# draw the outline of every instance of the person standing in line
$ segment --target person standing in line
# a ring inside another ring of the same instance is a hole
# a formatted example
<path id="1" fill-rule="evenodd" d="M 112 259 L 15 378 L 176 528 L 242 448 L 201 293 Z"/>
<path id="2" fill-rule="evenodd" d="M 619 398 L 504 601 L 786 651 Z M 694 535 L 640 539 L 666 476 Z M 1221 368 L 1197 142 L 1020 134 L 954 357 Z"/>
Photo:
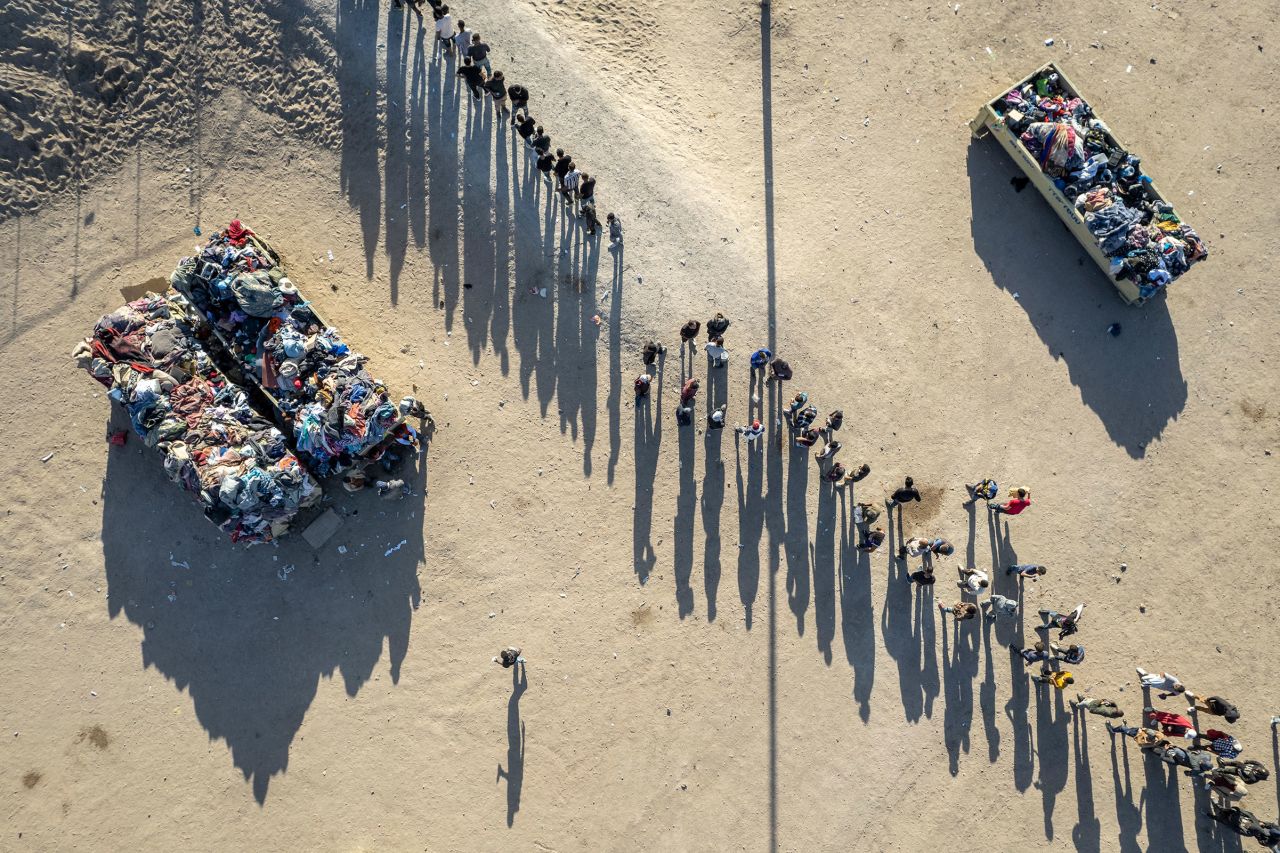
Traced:
<path id="1" fill-rule="evenodd" d="M 516 126 L 517 132 L 524 141 L 527 148 L 532 148 L 532 139 L 537 129 L 535 119 L 526 114 L 517 121 L 513 115 L 512 124 Z M 511 89 L 507 90 L 510 94 Z"/>
<path id="2" fill-rule="evenodd" d="M 1030 491 L 1024 488 L 1016 488 L 1012 490 L 1010 500 L 1000 505 L 989 505 L 992 512 L 999 514 L 1018 515 L 1031 506 Z"/>
<path id="3" fill-rule="evenodd" d="M 918 570 L 910 574 L 907 579 L 908 583 L 914 583 L 919 584 L 922 588 L 926 586 L 932 586 L 936 581 L 931 563 L 926 563 Z"/>
<path id="4" fill-rule="evenodd" d="M 453 22 L 448 5 L 441 5 L 433 10 L 435 21 L 436 38 L 443 55 L 452 55 Z"/>
<path id="5" fill-rule="evenodd" d="M 691 352 L 696 345 L 694 342 L 697 336 L 701 326 L 700 321 L 694 320 L 689 320 L 680 328 L 680 336 L 683 345 L 689 347 Z"/>
<path id="6" fill-rule="evenodd" d="M 772 353 L 768 348 L 762 347 L 752 353 L 750 360 L 750 365 L 753 370 L 765 370 L 772 358 Z"/>
<path id="7" fill-rule="evenodd" d="M 595 200 L 594 193 L 597 180 L 586 173 L 582 173 L 578 186 L 577 197 L 579 213 L 581 214 L 583 209 L 589 205 L 594 208 Z"/>
<path id="8" fill-rule="evenodd" d="M 511 107 L 512 113 L 511 124 L 516 124 L 521 114 L 527 117 L 529 113 L 528 109 L 529 95 L 528 89 L 523 84 L 514 84 L 508 87 L 508 93 L 511 100 Z"/>
<path id="9" fill-rule="evenodd" d="M 551 144 L 551 139 L 542 126 L 538 125 L 530 142 L 536 154 L 540 156 L 549 153 Z M 551 162 L 554 163 L 554 157 Z M 547 171 L 551 171 L 549 167 Z"/>
<path id="10" fill-rule="evenodd" d="M 919 491 L 915 488 L 913 478 L 909 476 L 905 478 L 904 485 L 898 489 L 894 491 L 892 495 L 885 500 L 886 507 L 891 510 L 903 503 L 910 501 L 915 501 L 919 502 L 921 498 Z"/>
<path id="11" fill-rule="evenodd" d="M 726 423 L 727 403 L 721 405 L 717 408 L 709 413 L 707 419 L 709 430 L 720 430 L 724 428 Z"/>
<path id="12" fill-rule="evenodd" d="M 475 100 L 479 101 L 482 97 L 484 80 L 482 71 L 474 65 L 470 57 L 466 57 L 461 65 L 456 68 L 455 74 L 465 82 Z"/>
<path id="13" fill-rule="evenodd" d="M 714 337 L 704 345 L 710 368 L 723 368 L 727 366 L 728 362 L 728 353 L 724 346 L 723 337 Z"/>
<path id="14" fill-rule="evenodd" d="M 480 34 L 473 34 L 471 43 L 467 50 L 467 55 L 478 68 L 482 69 L 486 76 L 491 75 L 492 71 L 491 63 L 489 58 L 490 48 L 487 44 L 482 41 Z"/>
<path id="15" fill-rule="evenodd" d="M 556 159 L 554 169 L 557 189 L 563 192 L 563 184 L 564 178 L 572 166 L 572 158 L 565 153 L 563 149 L 558 148 L 556 151 Z"/>
<path id="16" fill-rule="evenodd" d="M 860 481 L 870 474 L 871 470 L 869 464 L 863 463 L 859 468 L 850 470 L 842 484 L 847 486 Z"/>
<path id="17" fill-rule="evenodd" d="M 999 594 L 993 594 L 990 598 L 982 602 L 981 606 L 986 612 L 987 619 L 994 622 L 998 616 L 1013 618 L 1017 616 L 1018 605 L 1016 600 Z"/>
<path id="18" fill-rule="evenodd" d="M 621 247 L 623 243 L 623 231 L 620 218 L 614 212 L 609 212 L 606 216 L 606 222 L 609 227 L 610 251 Z"/>
<path id="19" fill-rule="evenodd" d="M 706 324 L 707 333 L 709 338 L 721 337 L 726 334 L 731 322 L 726 318 L 722 312 L 717 312 Z"/>
<path id="20" fill-rule="evenodd" d="M 842 425 L 844 417 L 842 410 L 836 409 L 827 416 L 823 430 L 824 437 L 826 441 L 831 442 L 835 432 L 839 431 Z"/>
<path id="21" fill-rule="evenodd" d="M 1052 628 L 1057 628 L 1059 632 L 1058 639 L 1060 641 L 1078 632 L 1080 623 L 1085 605 L 1081 604 L 1069 614 L 1064 614 L 1048 609 L 1040 609 L 1038 613 L 1042 619 L 1042 624 L 1034 630 L 1048 630 Z"/>
<path id="22" fill-rule="evenodd" d="M 1006 569 L 1006 575 L 1011 575 L 1016 574 L 1020 580 L 1027 579 L 1034 581 L 1038 580 L 1040 576 L 1046 574 L 1047 570 L 1045 566 L 1036 564 L 1021 564 L 1011 566 Z"/>
<path id="23" fill-rule="evenodd" d="M 651 340 L 642 348 L 642 363 L 647 366 L 653 365 L 656 361 L 659 354 L 665 352 L 665 348 L 658 342 Z"/>
<path id="24" fill-rule="evenodd" d="M 549 185 L 552 181 L 552 171 L 554 164 L 554 157 L 549 151 L 540 153 L 536 161 L 536 167 Z"/>
<path id="25" fill-rule="evenodd" d="M 498 656 L 492 658 L 493 663 L 500 663 L 503 668 L 509 668 L 518 664 L 524 665 L 526 661 L 522 656 L 521 648 L 511 646 L 501 650 Z"/>
<path id="26" fill-rule="evenodd" d="M 648 398 L 652 378 L 649 373 L 645 372 L 638 375 L 634 383 L 635 399 L 637 404 Z"/>
<path id="27" fill-rule="evenodd" d="M 585 226 L 587 236 L 595 236 L 600 227 L 600 224 L 593 204 L 588 203 L 583 204 L 579 212 Z"/>
<path id="28" fill-rule="evenodd" d="M 929 540 L 922 537 L 913 537 L 900 545 L 898 555 L 900 558 L 915 557 L 919 557 L 929 552 Z"/>
<path id="29" fill-rule="evenodd" d="M 963 503 L 966 505 L 973 503 L 980 499 L 988 502 L 994 499 L 998 493 L 998 485 L 995 480 L 988 478 L 984 478 L 974 485 L 966 484 L 964 485 L 970 497 Z"/>
<path id="30" fill-rule="evenodd" d="M 507 110 L 506 103 L 507 94 L 508 90 L 505 83 L 503 71 L 499 70 L 492 75 L 486 84 L 486 87 L 492 97 L 496 116 L 501 119 L 503 111 Z"/>
<path id="31" fill-rule="evenodd" d="M 838 483 L 845 474 L 845 467 L 840 463 L 836 461 L 829 470 L 822 474 L 822 479 L 834 485 Z"/>
<path id="32" fill-rule="evenodd" d="M 572 205 L 579 185 L 582 173 L 577 167 L 575 162 L 571 159 L 569 163 L 568 169 L 562 181 L 561 192 L 563 202 L 567 205 Z"/>
<path id="33" fill-rule="evenodd" d="M 765 431 L 759 419 L 754 419 L 750 426 L 740 426 L 735 429 L 736 434 L 741 436 L 750 444 L 763 436 Z"/>
<path id="34" fill-rule="evenodd" d="M 947 540 L 941 537 L 934 537 L 929 544 L 929 550 L 933 555 L 940 556 L 951 556 L 954 552 L 954 546 Z M 984 578 L 987 575 L 983 574 Z"/>
<path id="35" fill-rule="evenodd" d="M 457 31 L 452 38 L 453 47 L 458 56 L 465 56 L 473 33 L 467 30 L 465 21 L 459 20 L 457 23 Z"/>
<path id="36" fill-rule="evenodd" d="M 818 439 L 818 431 L 814 429 L 801 428 L 796 431 L 794 440 L 797 447 L 809 448 L 814 446 Z"/>
<path id="37" fill-rule="evenodd" d="M 779 382 L 791 380 L 793 376 L 793 372 L 791 367 L 788 362 L 779 357 L 775 356 L 769 363 L 770 373 L 771 371 L 770 380 Z"/>
<path id="38" fill-rule="evenodd" d="M 820 435 L 824 437 L 826 443 L 822 450 L 814 457 L 821 462 L 833 457 L 840 450 L 842 445 L 839 441 L 832 441 L 829 436 L 830 434 L 824 431 L 819 431 Z M 844 469 L 842 465 L 841 469 L 843 477 Z"/>
<path id="39" fill-rule="evenodd" d="M 695 378 L 690 378 L 684 384 L 681 389 L 680 396 L 680 404 L 693 406 L 692 405 L 700 386 L 699 380 Z"/>
<path id="40" fill-rule="evenodd" d="M 1118 719 L 1124 716 L 1123 712 L 1114 701 L 1107 699 L 1085 697 L 1083 694 L 1077 693 L 1076 699 L 1071 701 L 1070 705 L 1074 708 L 1084 710 L 1091 714 L 1102 716 L 1111 719 Z"/>

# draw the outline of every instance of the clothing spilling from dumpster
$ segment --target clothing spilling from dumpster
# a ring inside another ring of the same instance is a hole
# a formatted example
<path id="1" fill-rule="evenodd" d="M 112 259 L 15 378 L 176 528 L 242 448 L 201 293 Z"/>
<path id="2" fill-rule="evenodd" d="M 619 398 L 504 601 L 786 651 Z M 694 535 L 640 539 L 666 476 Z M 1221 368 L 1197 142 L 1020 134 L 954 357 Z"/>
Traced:
<path id="1" fill-rule="evenodd" d="M 306 468 L 320 478 L 341 473 L 362 459 L 377 459 L 390 442 L 416 446 L 418 440 L 383 383 L 366 372 L 366 357 L 352 350 L 334 327 L 325 324 L 289 279 L 279 258 L 267 243 L 236 219 L 227 229 L 214 233 L 194 257 L 183 258 L 169 281 L 194 304 L 242 372 L 256 382 L 278 408 L 280 418 Z"/>
<path id="2" fill-rule="evenodd" d="M 108 396 L 124 407 L 138 437 L 164 454 L 163 467 L 169 478 L 197 497 L 207 517 L 236 542 L 268 542 L 284 533 L 299 510 L 317 503 L 322 489 L 290 450 L 283 434 L 251 407 L 246 390 L 228 379 L 216 366 L 198 335 L 201 321 L 188 301 L 173 290 L 162 296 L 150 293 L 100 318 L 92 335 L 77 346 L 72 357 L 108 390 Z"/>
<path id="3" fill-rule="evenodd" d="M 1141 298 L 1149 298 L 1209 255 L 1202 239 L 1155 190 L 1150 177 L 1143 172 L 1140 157 L 1123 149 L 1087 103 L 1067 90 L 1058 73 L 1047 71 L 1028 83 L 1007 93 L 999 102 L 1003 120 L 1058 189 L 1083 217 L 1086 226 L 1111 262 L 1110 271 L 1117 281 L 1126 279 L 1138 286 Z"/>

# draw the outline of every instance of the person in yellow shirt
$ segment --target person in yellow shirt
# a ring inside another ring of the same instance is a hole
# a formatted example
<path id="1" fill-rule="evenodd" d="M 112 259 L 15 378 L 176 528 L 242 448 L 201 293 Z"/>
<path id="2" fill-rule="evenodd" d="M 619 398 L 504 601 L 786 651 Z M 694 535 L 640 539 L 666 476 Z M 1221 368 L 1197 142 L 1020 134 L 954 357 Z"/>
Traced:
<path id="1" fill-rule="evenodd" d="M 1044 684 L 1048 684 L 1059 690 L 1063 690 L 1068 686 L 1074 683 L 1074 678 L 1072 673 L 1064 670 L 1052 671 L 1046 667 L 1041 670 L 1040 674 L 1036 676 L 1032 676 L 1032 680 Z"/>

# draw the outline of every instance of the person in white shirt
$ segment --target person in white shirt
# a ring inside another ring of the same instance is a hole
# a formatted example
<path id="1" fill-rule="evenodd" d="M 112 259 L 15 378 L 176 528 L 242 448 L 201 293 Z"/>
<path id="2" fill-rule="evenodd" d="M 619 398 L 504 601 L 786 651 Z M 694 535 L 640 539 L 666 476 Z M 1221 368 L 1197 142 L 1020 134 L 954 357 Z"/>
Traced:
<path id="1" fill-rule="evenodd" d="M 985 572 L 972 568 L 959 568 L 960 579 L 957 585 L 964 591 L 978 598 L 989 586 L 989 577 Z"/>
<path id="2" fill-rule="evenodd" d="M 1016 600 L 997 594 L 982 603 L 982 608 L 986 611 L 987 619 L 993 621 L 999 616 L 1012 618 L 1016 616 L 1018 607 Z"/>
<path id="3" fill-rule="evenodd" d="M 437 39 L 441 46 L 442 53 L 451 54 L 454 34 L 453 29 L 453 21 L 447 5 L 440 8 L 441 14 L 435 23 Z"/>
<path id="4" fill-rule="evenodd" d="M 736 432 L 745 438 L 748 444 L 762 437 L 764 433 L 764 428 L 758 419 L 753 421 L 749 427 L 740 426 L 736 428 Z"/>
<path id="5" fill-rule="evenodd" d="M 562 194 L 562 198 L 565 204 L 572 204 L 582 175 L 581 171 L 577 168 L 576 164 L 570 161 L 569 166 L 562 180 L 560 190 Z"/>
<path id="6" fill-rule="evenodd" d="M 716 368 L 722 368 L 728 365 L 728 353 L 724 346 L 722 337 L 716 337 L 705 343 L 705 350 L 711 367 Z"/>
<path id="7" fill-rule="evenodd" d="M 1160 695 L 1162 699 L 1172 695 L 1186 693 L 1186 688 L 1176 677 L 1166 672 L 1155 674 L 1149 673 L 1140 667 L 1135 669 L 1140 678 L 1142 687 L 1163 691 Z"/>

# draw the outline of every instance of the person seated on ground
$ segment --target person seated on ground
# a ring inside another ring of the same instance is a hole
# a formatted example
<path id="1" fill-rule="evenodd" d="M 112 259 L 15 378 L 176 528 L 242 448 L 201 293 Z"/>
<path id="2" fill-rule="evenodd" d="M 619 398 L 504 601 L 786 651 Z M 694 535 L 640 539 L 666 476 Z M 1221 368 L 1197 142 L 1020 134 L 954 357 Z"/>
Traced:
<path id="1" fill-rule="evenodd" d="M 1246 837 L 1258 838 L 1261 842 L 1265 836 L 1261 832 L 1263 825 L 1253 813 L 1235 806 L 1224 807 L 1211 802 L 1209 815 L 1216 821 L 1220 822 L 1239 835 Z"/>
<path id="2" fill-rule="evenodd" d="M 1031 676 L 1031 680 L 1037 683 L 1049 685 L 1058 690 L 1065 690 L 1066 687 L 1074 683 L 1074 676 L 1070 671 L 1062 670 L 1052 670 L 1046 665 L 1041 668 L 1039 675 L 1035 675 Z"/>
<path id="3" fill-rule="evenodd" d="M 871 470 L 868 464 L 864 463 L 856 469 L 849 472 L 844 481 L 844 485 L 849 485 L 860 481 L 870 474 Z"/>
<path id="4" fill-rule="evenodd" d="M 999 505 L 989 505 L 992 511 L 998 514 L 1018 515 L 1031 505 L 1030 490 L 1023 488 L 1016 488 L 1011 493 L 1011 498 L 1006 503 Z"/>
<path id="5" fill-rule="evenodd" d="M 975 568 L 967 567 L 962 568 L 958 567 L 959 580 L 957 584 L 962 592 L 978 597 L 984 593 L 989 586 L 989 578 L 986 573 Z"/>
<path id="6" fill-rule="evenodd" d="M 880 516 L 880 510 L 873 505 L 868 503 L 859 502 L 855 505 L 853 516 L 855 524 L 867 524 L 874 523 L 876 519 Z"/>
<path id="7" fill-rule="evenodd" d="M 363 490 L 367 484 L 367 476 L 363 468 L 354 468 L 349 470 L 343 475 L 342 482 L 343 487 L 346 491 L 354 493 Z"/>
<path id="8" fill-rule="evenodd" d="M 1234 736 L 1224 731 L 1210 728 L 1196 737 L 1198 746 L 1201 740 L 1207 741 L 1207 747 L 1217 755 L 1224 758 L 1233 759 L 1240 755 L 1243 748 L 1241 742 Z"/>
<path id="9" fill-rule="evenodd" d="M 859 550 L 867 552 L 874 552 L 882 545 L 885 540 L 886 536 L 885 532 L 882 528 L 876 527 L 865 534 L 857 546 Z"/>
<path id="10" fill-rule="evenodd" d="M 1062 646 L 1056 642 L 1050 642 L 1049 647 L 1054 658 L 1070 665 L 1077 665 L 1084 662 L 1085 656 L 1085 651 L 1083 646 L 1078 644 L 1071 644 L 1065 647 Z"/>
<path id="11" fill-rule="evenodd" d="M 1186 691 L 1185 695 L 1191 705 L 1188 709 L 1188 714 L 1194 711 L 1215 716 L 1221 716 L 1229 723 L 1235 723 L 1239 717 L 1239 712 L 1234 705 L 1221 697 L 1212 696 L 1202 699 L 1190 691 Z"/>
<path id="12" fill-rule="evenodd" d="M 1033 647 L 1022 648 L 1015 644 L 1010 644 L 1009 649 L 1018 654 L 1023 658 L 1026 665 L 1030 665 L 1036 662 L 1044 662 L 1048 661 L 1050 656 L 1043 642 L 1036 642 Z"/>
<path id="13" fill-rule="evenodd" d="M 929 551 L 933 554 L 939 556 L 951 556 L 954 552 L 954 546 L 948 541 L 940 537 L 934 537 L 929 544 Z"/>
<path id="14" fill-rule="evenodd" d="M 1006 569 L 1006 575 L 1016 574 L 1020 580 L 1025 579 L 1029 579 L 1035 581 L 1048 572 L 1044 565 L 1031 564 L 1012 565 Z"/>
<path id="15" fill-rule="evenodd" d="M 1044 608 L 1039 611 L 1043 624 L 1036 627 L 1036 630 L 1048 630 L 1056 627 L 1059 631 L 1058 640 L 1060 641 L 1078 632 L 1079 624 L 1085 605 L 1080 603 L 1071 613 L 1065 614 Z"/>
<path id="16" fill-rule="evenodd" d="M 995 480 L 989 478 L 985 478 L 973 485 L 965 484 L 965 488 L 969 494 L 969 498 L 965 503 L 972 503 L 980 499 L 987 501 L 993 500 L 998 493 L 998 485 Z"/>
<path id="17" fill-rule="evenodd" d="M 957 602 L 950 607 L 940 603 L 938 605 L 943 617 L 948 614 L 952 615 L 956 621 L 965 621 L 974 619 L 978 614 L 979 610 L 977 605 L 972 602 Z"/>
<path id="18" fill-rule="evenodd" d="M 1269 769 L 1259 761 L 1252 759 L 1240 759 L 1217 757 L 1218 767 L 1224 772 L 1236 775 L 1248 784 L 1255 784 L 1269 779 Z"/>
<path id="19" fill-rule="evenodd" d="M 1238 802 L 1248 795 L 1248 787 L 1244 782 L 1234 775 L 1214 771 L 1205 774 L 1204 788 L 1213 793 L 1217 793 L 1229 802 Z"/>
<path id="20" fill-rule="evenodd" d="M 1194 741 L 1198 734 L 1194 728 L 1192 721 L 1187 717 L 1170 712 L 1159 711 L 1149 706 L 1144 709 L 1144 724 L 1153 726 L 1158 725 L 1163 733 L 1170 736 L 1180 736 Z"/>
<path id="21" fill-rule="evenodd" d="M 723 336 L 727 331 L 730 325 L 730 321 L 721 312 L 717 312 L 706 324 L 706 328 L 709 339 Z"/>
<path id="22" fill-rule="evenodd" d="M 403 479 L 394 479 L 389 481 L 377 480 L 375 484 L 378 496 L 386 500 L 398 500 L 403 498 L 411 493 L 408 487 Z"/>
<path id="23" fill-rule="evenodd" d="M 1114 701 L 1108 699 L 1088 697 L 1078 692 L 1076 698 L 1069 703 L 1073 708 L 1084 710 L 1091 714 L 1102 716 L 1112 719 L 1120 718 L 1124 716 L 1123 712 Z"/>

